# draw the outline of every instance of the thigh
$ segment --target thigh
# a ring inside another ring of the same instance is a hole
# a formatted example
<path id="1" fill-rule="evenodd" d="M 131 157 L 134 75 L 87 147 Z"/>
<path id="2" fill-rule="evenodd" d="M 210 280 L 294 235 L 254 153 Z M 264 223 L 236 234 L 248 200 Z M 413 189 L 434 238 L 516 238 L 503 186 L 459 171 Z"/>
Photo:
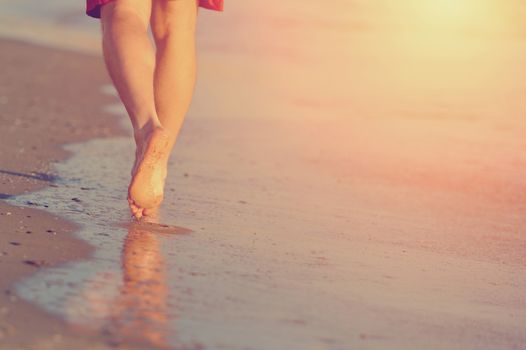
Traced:
<path id="1" fill-rule="evenodd" d="M 133 17 L 140 20 L 143 25 L 147 28 L 149 25 L 151 15 L 152 5 L 152 0 L 114 0 L 104 5 L 101 9 L 101 19 L 104 21 L 114 16 L 122 16 Z"/>
<path id="2" fill-rule="evenodd" d="M 164 36 L 175 30 L 179 31 L 182 30 L 194 32 L 197 13 L 197 0 L 152 0 L 151 26 L 154 37 L 159 38 Z"/>

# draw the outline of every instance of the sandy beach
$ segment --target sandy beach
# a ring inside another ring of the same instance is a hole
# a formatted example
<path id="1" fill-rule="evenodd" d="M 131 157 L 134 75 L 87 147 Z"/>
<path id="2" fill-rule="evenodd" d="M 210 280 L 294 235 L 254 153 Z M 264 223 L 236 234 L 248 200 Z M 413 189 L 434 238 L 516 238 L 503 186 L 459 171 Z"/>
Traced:
<path id="1" fill-rule="evenodd" d="M 94 137 L 105 137 L 122 133 L 117 124 L 101 112 L 100 105 L 112 100 L 99 93 L 98 87 L 108 81 L 99 58 L 2 39 L 0 40 L 2 73 L 0 92 L 2 109 L 0 123 L 4 126 L 1 141 L 0 197 L 4 199 L 53 185 L 55 175 L 50 164 L 64 159 L 69 155 L 60 145 L 79 140 L 87 140 Z M 92 247 L 71 235 L 78 227 L 73 223 L 37 208 L 11 206 L 1 200 L 0 209 L 2 229 L 0 268 L 0 349 L 61 349 L 82 348 L 99 349 L 112 348 L 77 332 L 73 333 L 66 323 L 43 312 L 35 306 L 20 300 L 13 288 L 14 283 L 32 274 L 37 270 L 75 260 L 88 258 L 92 253 Z M 64 114 L 70 117 L 66 122 L 63 118 Z"/>
<path id="2" fill-rule="evenodd" d="M 161 225 L 133 224 L 127 211 L 126 190 L 134 151 L 127 119 L 109 83 L 100 55 L 92 46 L 98 32 L 78 23 L 63 43 L 54 35 L 81 15 L 71 9 L 60 14 L 60 0 L 49 9 L 51 25 L 33 20 L 34 11 L 22 22 L 47 28 L 40 36 L 12 29 L 14 40 L 1 39 L 0 123 L 3 127 L 0 142 L 0 349 L 7 349 L 325 349 L 478 349 L 524 349 L 526 345 L 526 239 L 524 233 L 526 213 L 526 118 L 524 70 L 526 29 L 517 14 L 526 13 L 526 6 L 516 1 L 507 9 L 492 1 L 441 8 L 426 2 L 422 9 L 409 2 L 377 9 L 368 2 L 337 3 L 336 14 L 317 4 L 302 4 L 292 0 L 277 9 L 246 0 L 219 16 L 201 11 L 198 35 L 198 81 L 194 100 L 170 162 L 166 199 L 161 212 Z M 24 2 L 7 14 L 25 13 Z M 9 27 L 0 25 L 0 34 L 9 35 Z"/>

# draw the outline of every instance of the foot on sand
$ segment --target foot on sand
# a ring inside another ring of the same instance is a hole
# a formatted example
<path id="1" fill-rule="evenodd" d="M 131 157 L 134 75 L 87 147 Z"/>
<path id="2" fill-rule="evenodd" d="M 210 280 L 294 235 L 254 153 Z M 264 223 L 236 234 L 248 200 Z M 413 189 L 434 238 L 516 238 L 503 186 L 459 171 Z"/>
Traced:
<path id="1" fill-rule="evenodd" d="M 165 180 L 167 173 L 167 162 L 175 139 L 162 127 L 156 127 L 146 133 L 143 142 L 138 143 L 137 148 L 135 164 L 132 170 L 132 178 L 128 190 L 128 202 L 133 215 L 139 220 L 142 216 L 150 216 L 155 214 L 163 199 L 164 187 Z"/>

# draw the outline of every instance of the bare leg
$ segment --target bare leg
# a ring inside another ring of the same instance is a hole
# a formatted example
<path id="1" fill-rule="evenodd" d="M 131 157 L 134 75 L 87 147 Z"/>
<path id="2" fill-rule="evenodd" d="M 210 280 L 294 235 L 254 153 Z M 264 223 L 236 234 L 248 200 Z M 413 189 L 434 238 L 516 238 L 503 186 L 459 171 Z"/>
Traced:
<path id="1" fill-rule="evenodd" d="M 153 0 L 152 9 L 151 26 L 157 48 L 156 63 L 154 78 L 156 108 L 162 125 L 173 135 L 177 136 L 190 105 L 195 84 L 196 74 L 195 34 L 197 11 L 197 0 L 180 0 L 176 1 L 164 0 Z"/>
<path id="2" fill-rule="evenodd" d="M 197 13 L 197 0 L 120 0 L 104 6 L 102 10 L 103 44 L 105 60 L 111 77 L 127 110 L 134 128 L 134 134 L 137 145 L 136 158 L 132 171 L 132 178 L 128 191 L 128 199 L 132 213 L 137 218 L 155 213 L 163 198 L 168 159 L 191 101 L 195 82 L 195 25 Z M 150 19 L 157 49 L 156 55 L 148 37 L 147 31 Z"/>
<path id="3" fill-rule="evenodd" d="M 155 209 L 162 201 L 166 171 L 166 161 L 174 141 L 164 133 L 155 108 L 154 86 L 155 52 L 147 34 L 151 13 L 151 0 L 120 0 L 103 6 L 101 16 L 103 32 L 103 48 L 105 60 L 109 73 L 132 122 L 137 149 L 135 162 L 132 171 L 132 179 L 128 192 L 128 199 L 132 213 L 137 219 L 144 215 L 146 211 Z"/>
<path id="4" fill-rule="evenodd" d="M 106 64 L 110 75 L 124 105 L 130 117 L 135 133 L 136 138 L 141 136 L 141 131 L 147 128 L 161 125 L 156 112 L 153 87 L 155 60 L 155 51 L 148 37 L 148 29 L 151 12 L 151 0 L 120 0 L 108 4 L 102 7 L 101 18 L 103 33 L 103 51 Z"/>
<path id="5" fill-rule="evenodd" d="M 196 60 L 195 55 L 195 30 L 197 11 L 197 0 L 152 0 L 151 26 L 157 50 L 154 77 L 154 94 L 156 111 L 163 128 L 162 132 L 157 128 L 153 133 L 147 144 L 142 162 L 138 167 L 137 174 L 133 179 L 129 189 L 130 197 L 144 210 L 138 214 L 148 216 L 154 215 L 157 207 L 162 199 L 168 159 L 190 104 L 195 83 Z M 150 191 L 143 190 L 149 185 L 153 185 Z"/>

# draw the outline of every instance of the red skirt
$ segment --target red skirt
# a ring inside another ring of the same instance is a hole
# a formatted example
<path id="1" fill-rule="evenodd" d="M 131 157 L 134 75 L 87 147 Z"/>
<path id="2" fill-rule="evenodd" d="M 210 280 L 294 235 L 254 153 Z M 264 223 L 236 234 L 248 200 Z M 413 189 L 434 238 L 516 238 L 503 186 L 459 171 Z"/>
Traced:
<path id="1" fill-rule="evenodd" d="M 87 0 L 86 11 L 87 15 L 96 18 L 100 18 L 100 12 L 101 6 L 115 0 Z M 212 10 L 223 11 L 223 0 L 197 0 L 198 6 Z"/>

